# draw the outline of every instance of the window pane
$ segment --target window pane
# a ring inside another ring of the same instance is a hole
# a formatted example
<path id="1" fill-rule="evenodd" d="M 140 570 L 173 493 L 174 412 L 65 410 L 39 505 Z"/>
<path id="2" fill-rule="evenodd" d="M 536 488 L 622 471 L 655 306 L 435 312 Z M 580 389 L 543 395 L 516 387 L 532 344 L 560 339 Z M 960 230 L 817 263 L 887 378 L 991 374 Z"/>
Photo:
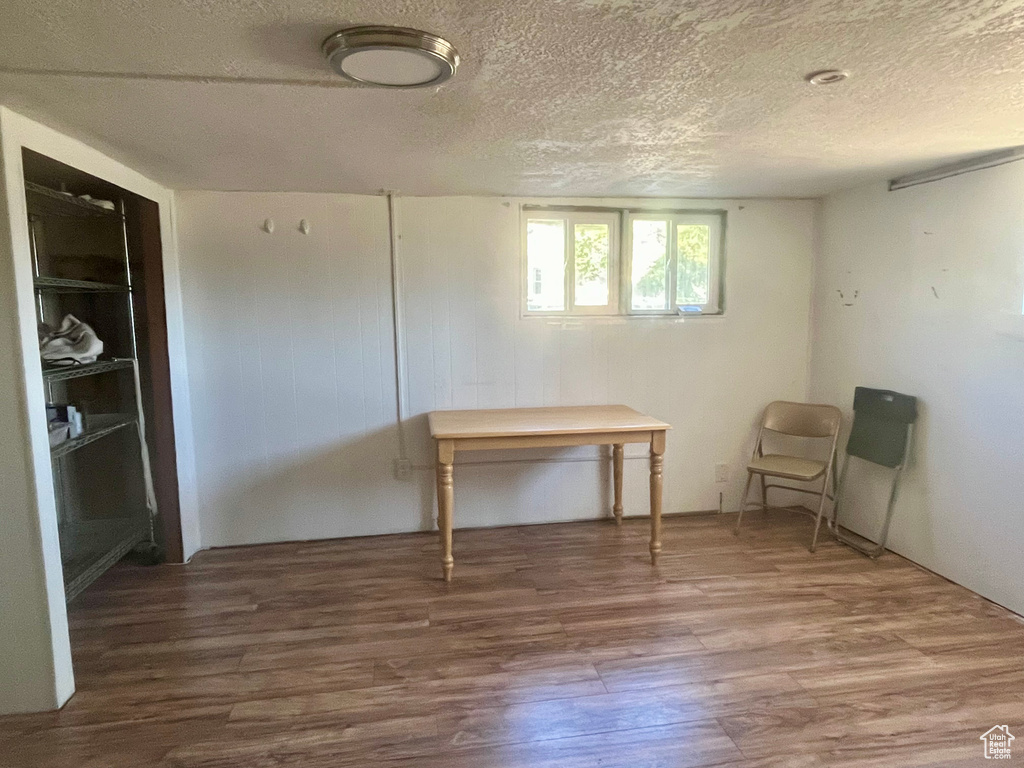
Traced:
<path id="1" fill-rule="evenodd" d="M 676 305 L 704 305 L 708 301 L 710 277 L 710 227 L 706 225 L 680 224 L 677 228 L 677 251 L 678 255 L 677 266 Z"/>
<path id="2" fill-rule="evenodd" d="M 632 223 L 632 295 L 631 304 L 633 310 L 662 310 L 668 308 L 667 282 L 668 266 L 668 222 L 636 219 Z"/>
<path id="3" fill-rule="evenodd" d="M 561 311 L 565 309 L 565 222 L 560 220 L 527 220 L 527 266 L 529 278 L 527 306 L 529 310 L 546 311 Z"/>
<path id="4" fill-rule="evenodd" d="M 575 253 L 575 289 L 574 304 L 578 306 L 606 306 L 609 302 L 609 287 L 608 282 L 610 243 L 610 227 L 606 224 L 577 224 L 574 231 Z"/>

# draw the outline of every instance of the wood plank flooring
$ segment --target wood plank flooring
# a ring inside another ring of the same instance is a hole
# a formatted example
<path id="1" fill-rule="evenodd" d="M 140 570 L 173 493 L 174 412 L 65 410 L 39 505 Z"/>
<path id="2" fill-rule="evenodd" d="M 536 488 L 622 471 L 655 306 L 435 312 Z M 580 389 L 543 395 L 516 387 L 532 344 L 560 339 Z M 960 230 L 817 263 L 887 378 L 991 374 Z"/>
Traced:
<path id="1" fill-rule="evenodd" d="M 666 518 L 662 560 L 653 570 L 646 553 L 647 521 L 595 522 L 456 532 L 456 579 L 447 586 L 437 576 L 437 535 L 421 534 L 252 547 L 201 552 L 188 567 L 117 567 L 76 600 L 70 613 L 78 693 L 59 713 L 0 718 L 0 765 L 4 768 L 164 768 L 379 766 L 390 768 L 637 768 L 707 766 L 803 768 L 982 765 L 982 732 L 1006 723 L 1024 746 L 1024 625 L 1018 617 L 889 553 L 876 563 L 832 542 L 809 554 L 810 520 L 790 512 L 751 513 L 740 538 L 731 535 L 732 515 Z"/>

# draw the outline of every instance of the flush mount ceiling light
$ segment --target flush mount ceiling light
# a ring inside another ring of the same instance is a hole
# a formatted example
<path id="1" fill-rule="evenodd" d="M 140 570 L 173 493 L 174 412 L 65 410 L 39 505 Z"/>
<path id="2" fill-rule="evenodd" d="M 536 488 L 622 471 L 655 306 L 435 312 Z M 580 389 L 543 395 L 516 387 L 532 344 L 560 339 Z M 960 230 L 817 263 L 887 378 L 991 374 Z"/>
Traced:
<path id="1" fill-rule="evenodd" d="M 453 77 L 459 63 L 458 53 L 451 43 L 435 35 L 410 28 L 379 26 L 359 26 L 341 30 L 331 35 L 322 43 L 321 50 L 333 70 L 347 79 L 360 84 L 389 88 L 412 88 L 437 85 Z"/>
<path id="2" fill-rule="evenodd" d="M 807 82 L 814 85 L 829 85 L 841 82 L 845 80 L 849 77 L 849 72 L 842 70 L 824 70 L 812 73 L 806 76 Z"/>

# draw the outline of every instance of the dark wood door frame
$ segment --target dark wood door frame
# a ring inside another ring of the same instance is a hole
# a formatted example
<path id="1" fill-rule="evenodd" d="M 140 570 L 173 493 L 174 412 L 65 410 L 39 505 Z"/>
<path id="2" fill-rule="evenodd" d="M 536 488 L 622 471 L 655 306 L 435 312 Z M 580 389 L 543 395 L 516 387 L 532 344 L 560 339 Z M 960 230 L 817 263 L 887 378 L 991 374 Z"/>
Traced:
<path id="1" fill-rule="evenodd" d="M 129 245 L 132 253 L 133 273 L 141 276 L 142 284 L 137 286 L 136 320 L 140 337 L 146 338 L 139 351 L 140 376 L 150 385 L 142 387 L 147 420 L 147 441 L 150 447 L 154 486 L 159 514 L 157 536 L 164 549 L 167 562 L 184 563 L 182 541 L 171 382 L 163 272 L 163 253 L 161 237 L 159 205 L 154 201 L 132 194 L 126 201 L 128 209 Z"/>

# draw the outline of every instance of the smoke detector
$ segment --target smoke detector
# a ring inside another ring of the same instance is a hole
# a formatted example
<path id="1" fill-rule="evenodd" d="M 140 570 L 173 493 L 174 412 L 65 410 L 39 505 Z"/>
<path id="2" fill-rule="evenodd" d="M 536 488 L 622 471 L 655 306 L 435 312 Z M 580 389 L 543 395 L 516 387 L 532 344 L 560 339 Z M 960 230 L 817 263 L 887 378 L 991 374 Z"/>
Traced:
<path id="1" fill-rule="evenodd" d="M 813 85 L 829 85 L 838 83 L 846 80 L 849 76 L 848 71 L 831 69 L 832 70 L 824 70 L 812 73 L 806 76 L 807 82 Z"/>

